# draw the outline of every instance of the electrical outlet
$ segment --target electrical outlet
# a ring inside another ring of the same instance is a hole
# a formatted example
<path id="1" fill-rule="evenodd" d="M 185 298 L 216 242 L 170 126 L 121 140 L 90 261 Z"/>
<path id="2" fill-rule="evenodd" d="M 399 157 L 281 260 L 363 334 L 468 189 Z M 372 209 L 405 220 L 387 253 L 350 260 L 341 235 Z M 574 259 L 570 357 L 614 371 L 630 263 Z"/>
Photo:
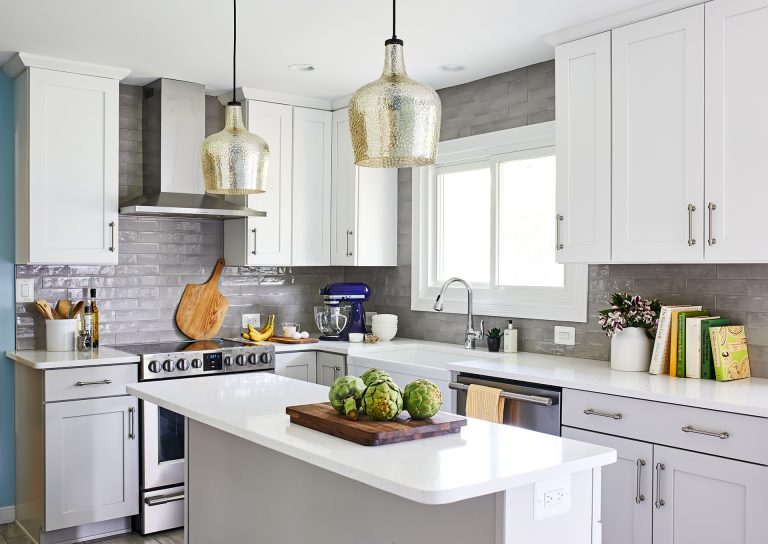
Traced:
<path id="1" fill-rule="evenodd" d="M 559 478 L 540 482 L 536 482 L 534 492 L 535 501 L 534 504 L 534 520 L 540 520 L 545 519 L 566 513 L 570 510 L 571 482 L 571 476 L 566 476 Z"/>
<path id="2" fill-rule="evenodd" d="M 33 302 L 35 299 L 35 278 L 24 278 L 22 279 L 16 279 L 16 302 L 22 303 L 25 302 Z"/>
<path id="3" fill-rule="evenodd" d="M 261 327 L 260 322 L 260 314 L 243 314 L 241 318 L 242 320 L 242 328 L 246 328 L 251 325 L 257 328 L 257 329 Z"/>
<path id="4" fill-rule="evenodd" d="M 575 327 L 554 326 L 554 340 L 555 344 L 568 345 L 575 345 Z"/>

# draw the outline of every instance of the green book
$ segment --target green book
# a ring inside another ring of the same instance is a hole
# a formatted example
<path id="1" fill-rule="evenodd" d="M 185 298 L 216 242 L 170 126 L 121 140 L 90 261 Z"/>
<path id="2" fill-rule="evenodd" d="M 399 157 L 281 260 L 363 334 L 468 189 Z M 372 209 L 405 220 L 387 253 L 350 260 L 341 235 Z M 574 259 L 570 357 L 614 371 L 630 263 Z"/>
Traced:
<path id="1" fill-rule="evenodd" d="M 680 312 L 678 315 L 677 342 L 677 352 L 676 373 L 676 377 L 686 377 L 686 318 L 704 316 L 709 316 L 709 311 L 703 310 L 691 311 Z"/>
<path id="2" fill-rule="evenodd" d="M 701 379 L 716 379 L 713 356 L 709 331 L 710 327 L 718 327 L 731 324 L 729 319 L 713 319 L 709 320 L 704 320 L 701 325 L 702 354 L 701 363 Z"/>

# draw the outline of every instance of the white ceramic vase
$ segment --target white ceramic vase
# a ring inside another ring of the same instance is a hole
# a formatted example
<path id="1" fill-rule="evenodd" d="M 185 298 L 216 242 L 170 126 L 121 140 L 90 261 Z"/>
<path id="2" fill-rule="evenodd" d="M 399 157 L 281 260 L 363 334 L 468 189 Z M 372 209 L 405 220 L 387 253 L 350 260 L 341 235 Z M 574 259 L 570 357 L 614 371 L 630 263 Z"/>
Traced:
<path id="1" fill-rule="evenodd" d="M 648 336 L 644 328 L 633 327 L 624 329 L 616 334 L 611 339 L 611 370 L 626 371 L 646 372 L 649 370 L 652 352 L 653 341 Z"/>

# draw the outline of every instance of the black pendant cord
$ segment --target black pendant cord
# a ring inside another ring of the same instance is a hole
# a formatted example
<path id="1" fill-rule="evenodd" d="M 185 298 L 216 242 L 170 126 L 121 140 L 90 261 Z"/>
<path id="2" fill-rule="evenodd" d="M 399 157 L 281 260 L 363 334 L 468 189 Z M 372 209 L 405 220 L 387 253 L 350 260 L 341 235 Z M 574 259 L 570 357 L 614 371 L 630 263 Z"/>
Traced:
<path id="1" fill-rule="evenodd" d="M 394 44 L 403 46 L 403 41 L 397 37 L 396 32 L 396 0 L 393 0 L 392 5 L 392 38 L 385 40 L 385 45 L 390 45 Z"/>
<path id="2" fill-rule="evenodd" d="M 231 101 L 230 100 L 229 105 L 239 105 L 239 103 L 236 99 L 236 63 L 237 41 L 237 0 L 233 0 L 233 62 L 232 87 L 233 89 Z"/>

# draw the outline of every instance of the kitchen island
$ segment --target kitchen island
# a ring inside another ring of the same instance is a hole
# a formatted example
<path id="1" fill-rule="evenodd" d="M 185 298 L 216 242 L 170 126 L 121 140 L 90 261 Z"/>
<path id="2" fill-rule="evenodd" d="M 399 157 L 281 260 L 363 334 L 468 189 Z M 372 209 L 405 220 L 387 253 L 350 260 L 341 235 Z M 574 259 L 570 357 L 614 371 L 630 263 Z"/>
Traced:
<path id="1" fill-rule="evenodd" d="M 285 406 L 327 401 L 328 388 L 267 373 L 246 373 L 191 380 L 171 380 L 128 385 L 129 394 L 186 416 L 186 543 L 197 544 L 214 542 L 315 543 L 355 543 L 466 542 L 487 543 L 568 542 L 574 544 L 600 541 L 600 468 L 615 461 L 616 453 L 612 449 L 471 419 L 459 434 L 369 448 L 289 423 Z"/>

